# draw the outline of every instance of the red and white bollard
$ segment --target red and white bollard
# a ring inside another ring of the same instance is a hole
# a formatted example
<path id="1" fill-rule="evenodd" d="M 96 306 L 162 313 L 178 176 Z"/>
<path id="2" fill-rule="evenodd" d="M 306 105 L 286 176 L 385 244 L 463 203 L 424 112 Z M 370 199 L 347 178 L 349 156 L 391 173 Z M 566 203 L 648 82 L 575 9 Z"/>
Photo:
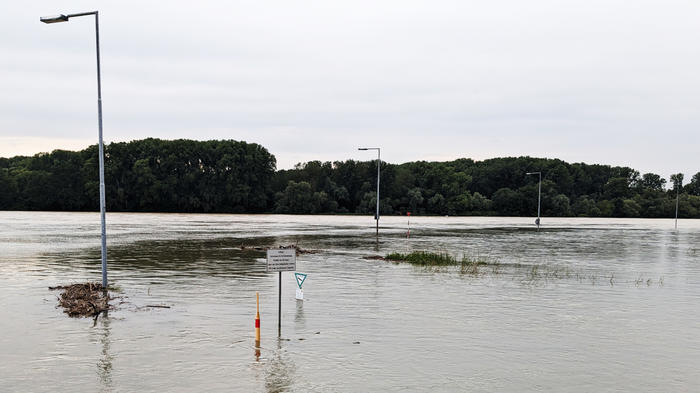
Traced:
<path id="1" fill-rule="evenodd" d="M 410 238 L 410 219 L 411 213 L 409 212 L 407 212 L 408 221 L 407 226 L 407 238 Z"/>
<path id="2" fill-rule="evenodd" d="M 255 327 L 255 344 L 256 348 L 259 348 L 261 339 L 260 332 L 260 324 L 259 303 L 259 295 L 257 291 L 256 293 L 256 306 Z"/>

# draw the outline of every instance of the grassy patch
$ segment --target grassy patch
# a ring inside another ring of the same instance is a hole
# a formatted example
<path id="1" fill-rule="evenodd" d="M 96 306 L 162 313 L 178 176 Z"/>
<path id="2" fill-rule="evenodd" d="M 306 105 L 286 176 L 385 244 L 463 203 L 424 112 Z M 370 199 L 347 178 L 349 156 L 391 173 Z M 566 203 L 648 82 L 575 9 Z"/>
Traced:
<path id="1" fill-rule="evenodd" d="M 407 262 L 412 264 L 428 266 L 442 266 L 457 265 L 458 261 L 453 257 L 446 253 L 436 253 L 424 251 L 417 251 L 406 254 L 400 253 L 393 253 L 389 254 L 384 258 L 387 260 L 402 262 Z"/>
<path id="2" fill-rule="evenodd" d="M 460 274 L 479 275 L 481 272 L 480 267 L 487 266 L 491 267 L 492 273 L 497 274 L 500 272 L 500 265 L 497 260 L 492 260 L 488 258 L 479 256 L 464 255 L 459 259 L 447 253 L 439 253 L 424 251 L 416 251 L 407 254 L 399 253 L 391 253 L 385 257 L 386 260 L 411 263 L 412 264 L 431 268 L 453 266 L 458 266 Z"/>
<path id="3" fill-rule="evenodd" d="M 553 282 L 565 280 L 572 280 L 593 285 L 608 285 L 613 286 L 624 283 L 632 283 L 637 287 L 664 287 L 664 279 L 662 275 L 657 279 L 644 276 L 640 274 L 636 280 L 629 281 L 621 280 L 612 272 L 606 274 L 596 271 L 577 270 L 564 266 L 545 264 L 501 263 L 497 258 L 475 254 L 466 254 L 458 258 L 444 252 L 415 251 L 410 253 L 390 253 L 385 258 L 377 257 L 373 259 L 382 259 L 395 262 L 404 262 L 419 266 L 429 272 L 452 272 L 467 276 L 477 277 L 496 276 L 503 274 L 512 274 L 513 280 L 529 286 L 543 286 Z"/>

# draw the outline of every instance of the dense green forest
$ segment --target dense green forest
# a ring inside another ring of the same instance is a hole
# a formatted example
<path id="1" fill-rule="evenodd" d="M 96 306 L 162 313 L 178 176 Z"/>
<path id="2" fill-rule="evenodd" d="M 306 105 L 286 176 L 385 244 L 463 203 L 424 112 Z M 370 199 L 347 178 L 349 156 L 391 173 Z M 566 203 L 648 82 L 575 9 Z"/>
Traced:
<path id="1" fill-rule="evenodd" d="M 113 143 L 104 147 L 107 211 L 274 213 L 316 214 L 323 213 L 373 213 L 376 205 L 376 161 L 307 162 L 289 170 L 276 170 L 276 158 L 260 145 L 230 140 L 208 141 L 144 139 L 127 143 Z M 525 157 L 509 157 L 477 161 L 462 159 L 446 162 L 412 162 L 401 164 L 381 163 L 380 214 L 493 215 L 533 216 L 537 212 L 538 176 L 526 176 L 527 172 L 542 172 L 542 216 L 671 217 L 675 215 L 676 193 L 680 195 L 679 216 L 700 218 L 700 171 L 684 186 L 682 174 L 673 175 L 669 181 L 653 173 L 641 174 L 632 168 L 578 163 L 570 164 L 560 160 Z M 0 158 L 0 210 L 47 210 L 98 211 L 98 168 L 97 145 L 78 152 L 58 150 L 29 157 Z"/>

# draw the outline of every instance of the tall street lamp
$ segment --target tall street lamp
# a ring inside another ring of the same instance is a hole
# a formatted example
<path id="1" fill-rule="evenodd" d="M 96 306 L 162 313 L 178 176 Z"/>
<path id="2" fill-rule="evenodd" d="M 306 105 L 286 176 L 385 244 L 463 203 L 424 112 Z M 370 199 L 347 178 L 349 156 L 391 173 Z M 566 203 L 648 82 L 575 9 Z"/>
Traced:
<path id="1" fill-rule="evenodd" d="M 677 231 L 678 216 L 679 208 L 679 194 L 680 190 L 682 187 L 683 177 L 683 173 L 678 173 L 680 174 L 673 175 L 672 174 L 671 179 L 674 183 L 674 187 L 676 188 L 677 193 L 676 197 L 675 218 L 675 224 L 674 226 Z"/>
<path id="2" fill-rule="evenodd" d="M 379 217 L 379 197 L 380 175 L 380 148 L 358 148 L 358 150 L 377 150 L 378 154 L 377 163 L 377 187 L 376 208 L 376 212 L 375 216 L 376 224 L 376 233 L 378 237 Z"/>
<path id="3" fill-rule="evenodd" d="M 64 15 L 64 14 L 40 18 L 41 22 L 49 24 L 69 21 L 70 18 L 75 17 L 94 15 L 95 19 L 96 48 L 97 70 L 97 92 L 99 140 L 99 183 L 100 203 L 101 225 L 101 252 L 102 274 L 102 284 L 105 291 L 107 287 L 107 252 L 106 248 L 105 197 L 104 166 L 104 156 L 103 139 L 102 116 L 101 84 L 100 63 L 98 11 L 88 12 Z"/>
<path id="4" fill-rule="evenodd" d="M 528 175 L 535 175 L 535 174 L 539 175 L 538 196 L 538 205 L 537 218 L 535 222 L 537 226 L 537 231 L 539 231 L 540 225 L 540 217 L 541 197 L 541 183 L 542 181 L 541 172 L 529 172 L 525 174 Z"/>

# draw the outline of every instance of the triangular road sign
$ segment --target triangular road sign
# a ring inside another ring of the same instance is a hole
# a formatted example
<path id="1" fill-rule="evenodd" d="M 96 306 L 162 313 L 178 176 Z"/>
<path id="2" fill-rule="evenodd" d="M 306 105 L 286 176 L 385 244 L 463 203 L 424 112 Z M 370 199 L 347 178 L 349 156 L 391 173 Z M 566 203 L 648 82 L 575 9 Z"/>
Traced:
<path id="1" fill-rule="evenodd" d="M 295 272 L 295 277 L 299 288 L 301 289 L 302 287 L 302 285 L 305 280 L 308 274 L 298 273 Z"/>

